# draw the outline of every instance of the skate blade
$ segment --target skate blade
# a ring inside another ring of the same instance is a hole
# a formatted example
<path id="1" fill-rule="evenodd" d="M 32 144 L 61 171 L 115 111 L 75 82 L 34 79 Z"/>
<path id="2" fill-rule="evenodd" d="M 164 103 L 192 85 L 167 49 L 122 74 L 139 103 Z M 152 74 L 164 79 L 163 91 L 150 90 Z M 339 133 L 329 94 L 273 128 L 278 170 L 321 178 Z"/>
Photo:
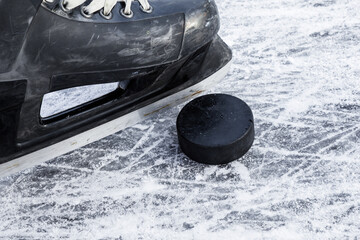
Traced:
<path id="1" fill-rule="evenodd" d="M 62 141 L 39 150 L 7 162 L 0 165 L 0 177 L 5 177 L 30 168 L 67 153 L 120 131 L 137 123 L 169 108 L 178 105 L 191 99 L 199 95 L 217 83 L 224 78 L 229 70 L 231 63 L 231 61 L 218 71 L 202 81 L 192 86 L 144 107 L 94 128 Z"/>

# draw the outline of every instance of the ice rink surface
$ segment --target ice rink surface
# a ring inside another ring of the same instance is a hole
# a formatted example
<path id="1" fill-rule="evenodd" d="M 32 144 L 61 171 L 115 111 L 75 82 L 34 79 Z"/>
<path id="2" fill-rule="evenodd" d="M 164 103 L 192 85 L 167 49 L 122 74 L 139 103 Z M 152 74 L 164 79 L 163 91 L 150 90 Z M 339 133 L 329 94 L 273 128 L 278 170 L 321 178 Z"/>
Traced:
<path id="1" fill-rule="evenodd" d="M 177 140 L 175 122 L 180 106 L 125 130 L 37 167 L 0 181 L 0 239 L 259 239 L 358 239 L 360 233 L 360 1 L 340 0 L 293 0 L 222 0 L 217 2 L 220 11 L 222 23 L 220 34 L 233 50 L 234 60 L 231 70 L 223 82 L 211 91 L 231 94 L 245 100 L 254 111 L 256 138 L 252 149 L 241 159 L 225 166 L 208 166 L 194 163 L 181 153 Z"/>

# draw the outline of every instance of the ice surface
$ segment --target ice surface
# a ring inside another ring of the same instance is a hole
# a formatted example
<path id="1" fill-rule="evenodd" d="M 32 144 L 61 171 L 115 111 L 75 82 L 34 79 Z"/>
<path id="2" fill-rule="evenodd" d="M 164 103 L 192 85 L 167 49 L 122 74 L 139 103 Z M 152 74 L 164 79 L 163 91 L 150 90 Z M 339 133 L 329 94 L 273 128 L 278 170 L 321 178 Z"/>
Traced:
<path id="1" fill-rule="evenodd" d="M 46 94 L 43 98 L 40 114 L 41 117 L 48 117 L 53 115 L 67 110 L 103 96 L 117 89 L 119 83 L 108 83 L 106 84 L 99 84 L 84 86 L 77 87 L 53 92 Z"/>
<path id="2" fill-rule="evenodd" d="M 0 236 L 4 239 L 134 239 L 357 239 L 360 233 L 360 1 L 302 0 L 297 1 L 273 0 L 223 0 L 217 2 L 222 18 L 221 36 L 233 49 L 234 63 L 229 74 L 213 92 L 220 92 L 234 95 L 246 101 L 253 109 L 256 127 L 256 139 L 252 148 L 245 157 L 226 166 L 208 166 L 194 163 L 180 152 L 176 137 L 175 120 L 180 107 L 171 110 L 128 129 L 30 170 L 0 181 Z"/>

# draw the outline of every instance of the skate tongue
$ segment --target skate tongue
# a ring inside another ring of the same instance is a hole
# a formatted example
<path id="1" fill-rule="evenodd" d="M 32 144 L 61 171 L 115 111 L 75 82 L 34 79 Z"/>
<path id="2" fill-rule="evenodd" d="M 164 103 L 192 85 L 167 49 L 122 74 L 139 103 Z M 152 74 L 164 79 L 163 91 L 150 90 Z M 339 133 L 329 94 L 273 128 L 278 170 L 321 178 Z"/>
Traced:
<path id="1" fill-rule="evenodd" d="M 148 1 L 149 0 L 92 0 L 90 4 L 84 7 L 84 11 L 88 14 L 90 15 L 94 13 L 103 9 L 103 14 L 106 16 L 110 15 L 112 10 L 117 3 L 118 2 L 125 2 L 125 7 L 121 12 L 126 15 L 128 16 L 132 16 L 131 6 L 133 1 L 138 1 L 140 4 L 141 8 L 144 12 L 149 13 L 151 12 L 152 8 Z M 63 4 L 63 7 L 68 10 L 71 10 L 81 5 L 87 1 L 85 0 L 63 0 L 61 4 Z"/>

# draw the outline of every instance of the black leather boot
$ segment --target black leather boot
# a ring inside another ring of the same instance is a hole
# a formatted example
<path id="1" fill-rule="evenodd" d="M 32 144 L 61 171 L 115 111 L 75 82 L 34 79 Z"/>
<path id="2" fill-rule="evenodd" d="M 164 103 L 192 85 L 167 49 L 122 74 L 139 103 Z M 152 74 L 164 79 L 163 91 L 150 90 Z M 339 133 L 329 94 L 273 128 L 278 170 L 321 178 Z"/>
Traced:
<path id="1" fill-rule="evenodd" d="M 194 86 L 212 76 L 220 78 L 224 73 L 216 75 L 218 71 L 225 67 L 231 59 L 231 52 L 224 42 L 217 36 L 219 21 L 217 8 L 213 0 L 184 0 L 180 1 L 158 0 L 125 1 L 99 0 L 91 1 L 67 0 L 45 0 L 41 3 L 35 0 L 2 0 L 0 4 L 0 164 L 25 155 L 22 160 L 30 159 L 29 154 L 83 133 L 89 130 L 138 111 L 141 116 L 138 120 L 153 114 L 144 110 L 155 112 L 172 104 L 159 105 L 161 100 Z M 119 87 L 109 94 L 47 117 L 41 117 L 40 112 L 43 96 L 48 93 L 83 86 L 119 82 Z M 199 89 L 188 90 L 189 97 L 196 94 Z M 81 146 L 90 142 L 86 141 L 76 146 Z M 177 104 L 181 101 L 173 99 Z M 188 100 L 182 95 L 183 101 Z M 148 108 L 155 103 L 155 107 Z"/>

